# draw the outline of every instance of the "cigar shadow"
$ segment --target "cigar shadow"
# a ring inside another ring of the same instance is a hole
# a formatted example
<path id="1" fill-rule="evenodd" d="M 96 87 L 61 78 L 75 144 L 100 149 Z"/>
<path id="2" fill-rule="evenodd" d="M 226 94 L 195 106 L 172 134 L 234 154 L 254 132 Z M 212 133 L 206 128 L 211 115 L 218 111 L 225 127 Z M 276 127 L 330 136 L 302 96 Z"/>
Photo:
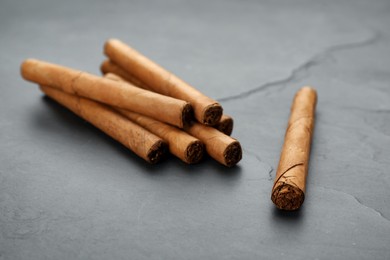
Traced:
<path id="1" fill-rule="evenodd" d="M 213 159 L 211 158 L 209 158 L 212 163 L 210 163 L 212 170 L 220 177 L 228 179 L 232 179 L 232 180 L 240 178 L 242 174 L 242 169 L 239 164 L 232 167 L 227 167 L 223 165 L 220 164 Z"/>
<path id="2" fill-rule="evenodd" d="M 187 169 L 191 172 L 199 172 L 202 168 L 206 168 L 210 169 L 210 167 L 217 172 L 230 172 L 234 175 L 234 172 L 240 171 L 239 169 L 239 165 L 230 168 L 223 165 L 219 163 L 208 155 L 205 150 L 203 157 L 198 163 L 190 164 L 185 163 L 178 158 L 171 154 L 170 153 L 170 157 L 174 158 L 172 160 L 176 162 L 177 166 L 183 169 Z"/>
<path id="3" fill-rule="evenodd" d="M 298 222 L 302 220 L 302 209 L 300 209 L 293 211 L 287 211 L 281 210 L 275 207 L 273 207 L 272 216 L 275 220 L 283 222 L 284 221 L 293 222 Z"/>
<path id="4" fill-rule="evenodd" d="M 46 96 L 43 96 L 42 99 L 43 103 L 50 108 L 50 111 L 54 113 L 56 117 L 71 128 L 75 132 L 79 132 L 83 135 L 89 135 L 98 136 L 102 141 L 113 149 L 117 153 L 115 156 L 119 155 L 124 158 L 128 159 L 133 163 L 135 163 L 138 168 L 142 168 L 146 169 L 148 173 L 152 174 L 161 174 L 163 168 L 167 165 L 165 160 L 168 158 L 163 158 L 158 164 L 159 168 L 154 165 L 146 162 L 126 147 L 110 137 L 100 130 L 76 115 L 72 112 Z M 44 130 L 44 131 L 48 131 L 46 127 L 38 122 L 38 126 Z"/>
<path id="5" fill-rule="evenodd" d="M 236 179 L 240 177 L 242 169 L 239 165 L 236 165 L 232 167 L 227 167 L 219 163 L 208 155 L 209 154 L 205 154 L 204 157 L 197 165 L 199 167 L 198 169 L 205 171 L 209 174 L 210 170 L 219 177 L 225 178 L 228 179 Z"/>
<path id="6" fill-rule="evenodd" d="M 280 210 L 275 207 L 271 201 L 269 205 L 272 208 L 270 213 L 269 222 L 270 226 L 282 243 L 289 241 L 293 237 L 298 236 L 303 232 L 305 232 L 305 227 L 307 227 L 304 220 L 305 216 L 302 206 L 301 209 L 294 211 L 286 211 Z"/>

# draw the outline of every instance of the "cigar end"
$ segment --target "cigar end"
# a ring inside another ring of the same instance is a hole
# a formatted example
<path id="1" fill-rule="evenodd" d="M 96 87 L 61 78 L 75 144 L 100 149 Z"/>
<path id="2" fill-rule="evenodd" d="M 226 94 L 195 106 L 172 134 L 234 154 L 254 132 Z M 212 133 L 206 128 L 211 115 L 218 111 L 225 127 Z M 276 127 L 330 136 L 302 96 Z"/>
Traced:
<path id="1" fill-rule="evenodd" d="M 242 151 L 240 143 L 237 141 L 235 141 L 228 145 L 223 154 L 225 163 L 226 166 L 231 167 L 237 164 L 242 158 Z"/>
<path id="2" fill-rule="evenodd" d="M 105 53 L 106 53 L 107 49 L 107 47 L 108 49 L 110 45 L 115 44 L 119 42 L 120 42 L 120 40 L 115 38 L 110 38 L 108 39 L 107 39 L 105 43 L 103 48 Z"/>
<path id="3" fill-rule="evenodd" d="M 168 144 L 163 141 L 157 141 L 149 150 L 147 154 L 147 159 L 150 163 L 154 164 L 158 162 L 163 158 L 166 153 L 166 152 L 168 149 Z"/>
<path id="4" fill-rule="evenodd" d="M 304 86 L 296 93 L 295 98 L 299 97 L 297 96 L 302 96 L 302 95 L 307 97 L 311 97 L 314 101 L 314 107 L 316 106 L 317 100 L 317 93 L 316 89 L 310 86 Z"/>
<path id="5" fill-rule="evenodd" d="M 190 103 L 186 103 L 184 106 L 182 114 L 182 118 L 183 126 L 181 127 L 189 126 L 193 120 L 194 116 L 194 113 L 193 108 Z"/>
<path id="6" fill-rule="evenodd" d="M 304 192 L 300 189 L 297 187 L 290 184 L 288 184 L 284 182 L 279 182 L 278 184 L 273 190 L 272 194 L 271 199 L 278 209 L 291 211 L 299 209 L 303 203 L 304 199 Z"/>
<path id="7" fill-rule="evenodd" d="M 220 120 L 222 116 L 223 112 L 223 110 L 222 106 L 218 103 L 214 103 L 206 107 L 204 111 L 203 116 L 201 123 L 205 124 L 206 125 L 213 126 L 217 124 Z"/>
<path id="8" fill-rule="evenodd" d="M 221 132 L 229 136 L 230 136 L 233 130 L 233 127 L 234 123 L 233 119 L 230 118 L 226 120 L 222 122 L 221 122 L 217 125 L 217 129 Z"/>
<path id="9" fill-rule="evenodd" d="M 110 72 L 108 70 L 107 68 L 109 64 L 110 61 L 107 59 L 103 61 L 100 66 L 100 70 L 103 75 L 104 75 Z"/>
<path id="10" fill-rule="evenodd" d="M 22 77 L 26 80 L 30 80 L 30 72 L 31 68 L 33 68 L 37 62 L 37 60 L 35 59 L 31 59 L 31 58 L 23 61 L 20 67 L 20 73 Z"/>
<path id="11" fill-rule="evenodd" d="M 198 140 L 190 143 L 191 144 L 187 147 L 185 157 L 185 162 L 189 164 L 193 164 L 197 163 L 202 159 L 204 152 L 204 146 L 202 142 Z"/>

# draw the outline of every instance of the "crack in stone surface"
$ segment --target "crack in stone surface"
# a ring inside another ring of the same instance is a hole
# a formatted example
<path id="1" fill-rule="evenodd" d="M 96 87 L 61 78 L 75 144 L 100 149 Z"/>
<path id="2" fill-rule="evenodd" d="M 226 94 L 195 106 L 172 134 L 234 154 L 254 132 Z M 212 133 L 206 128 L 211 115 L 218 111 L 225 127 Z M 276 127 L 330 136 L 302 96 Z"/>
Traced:
<path id="1" fill-rule="evenodd" d="M 272 178 L 272 173 L 274 169 L 270 164 L 265 162 L 255 153 L 246 149 L 244 151 L 248 154 L 253 157 L 259 162 L 263 164 L 265 164 L 269 166 L 268 174 L 268 178 L 266 178 L 270 181 L 272 181 L 273 177 Z"/>
<path id="2" fill-rule="evenodd" d="M 301 73 L 308 70 L 316 65 L 320 64 L 324 60 L 335 52 L 355 48 L 359 48 L 368 46 L 377 42 L 380 38 L 381 34 L 376 30 L 371 36 L 366 39 L 362 41 L 340 44 L 329 47 L 323 51 L 320 52 L 311 57 L 311 58 L 292 70 L 290 74 L 286 77 L 278 80 L 267 82 L 255 88 L 247 90 L 243 92 L 229 96 L 217 99 L 220 102 L 226 102 L 234 100 L 246 98 L 256 93 L 262 92 L 272 87 L 282 85 L 286 85 L 291 82 L 298 78 Z"/>
<path id="3" fill-rule="evenodd" d="M 377 215 L 383 219 L 387 222 L 390 223 L 390 219 L 387 217 L 380 211 L 374 208 L 368 206 L 363 203 L 362 202 L 362 201 L 355 196 L 349 193 L 346 193 L 346 192 L 331 188 L 317 185 L 313 185 L 311 186 L 315 186 L 318 188 L 322 188 L 322 189 L 331 191 L 343 194 L 348 196 L 352 198 L 359 204 L 365 208 L 370 210 L 374 212 Z"/>

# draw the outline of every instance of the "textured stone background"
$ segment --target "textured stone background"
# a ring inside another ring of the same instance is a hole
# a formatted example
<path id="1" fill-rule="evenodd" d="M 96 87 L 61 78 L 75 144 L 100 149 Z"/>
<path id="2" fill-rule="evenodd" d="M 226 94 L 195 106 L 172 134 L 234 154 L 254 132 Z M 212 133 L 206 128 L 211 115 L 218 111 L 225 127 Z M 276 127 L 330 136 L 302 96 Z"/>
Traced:
<path id="1" fill-rule="evenodd" d="M 390 259 L 390 26 L 390 1 L 309 1 L 241 1 L 237 0 L 221 1 L 102 1 L 0 0 L 0 259 L 273 259 L 278 257 L 292 259 Z M 233 136 L 239 139 L 244 149 L 244 158 L 236 168 L 228 169 L 209 159 L 198 165 L 188 166 L 173 157 L 156 166 L 148 165 L 120 145 L 58 105 L 44 97 L 33 84 L 23 81 L 19 75 L 19 66 L 23 59 L 33 57 L 99 74 L 103 42 L 110 37 L 120 38 L 209 95 L 221 101 L 227 113 L 233 115 L 236 123 Z M 269 197 L 293 95 L 303 84 L 317 87 L 319 97 L 306 200 L 302 209 L 291 214 L 276 211 Z"/>

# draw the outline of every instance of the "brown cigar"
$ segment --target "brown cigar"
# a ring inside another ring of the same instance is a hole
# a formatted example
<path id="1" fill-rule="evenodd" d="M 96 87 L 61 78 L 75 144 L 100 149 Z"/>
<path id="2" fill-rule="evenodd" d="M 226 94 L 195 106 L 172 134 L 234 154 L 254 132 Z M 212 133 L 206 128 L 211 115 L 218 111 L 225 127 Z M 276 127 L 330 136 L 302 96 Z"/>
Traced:
<path id="1" fill-rule="evenodd" d="M 306 178 L 308 171 L 311 141 L 313 133 L 315 110 L 317 99 L 316 91 L 312 88 L 308 87 L 304 87 L 296 93 L 291 109 L 291 112 L 279 163 L 272 192 L 271 198 L 274 203 L 279 209 L 288 210 L 297 210 L 303 203 L 305 194 Z"/>
<path id="2" fill-rule="evenodd" d="M 111 61 L 107 59 L 108 60 L 103 61 L 100 67 L 101 71 L 104 75 L 109 73 L 118 75 L 119 76 L 124 80 L 133 84 L 138 87 L 149 90 L 148 86 L 143 83 L 135 77 L 127 72 L 117 65 Z"/>
<path id="3" fill-rule="evenodd" d="M 223 133 L 230 136 L 233 130 L 233 128 L 234 122 L 232 117 L 228 115 L 224 114 L 223 114 L 220 120 L 216 126 L 215 124 L 215 128 L 222 132 Z"/>
<path id="4" fill-rule="evenodd" d="M 222 164 L 226 166 L 231 167 L 237 164 L 241 160 L 242 156 L 242 150 L 239 142 L 231 137 L 224 134 L 212 127 L 206 126 L 195 121 L 191 126 L 188 126 L 184 128 L 185 131 L 202 141 L 205 145 L 206 150 L 209 155 L 216 160 Z"/>
<path id="5" fill-rule="evenodd" d="M 167 144 L 160 138 L 134 123 L 133 123 L 107 106 L 94 101 L 83 98 L 63 92 L 51 87 L 41 86 L 41 90 L 47 95 L 76 114 L 92 124 L 131 150 L 149 163 L 155 163 L 159 161 L 167 150 Z"/>
<path id="6" fill-rule="evenodd" d="M 204 147 L 202 142 L 192 136 L 181 130 L 175 127 L 147 117 L 130 111 L 121 109 L 117 109 L 117 111 L 134 122 L 148 130 L 161 138 L 168 143 L 170 152 L 179 158 L 183 161 L 189 164 L 196 163 L 200 161 L 203 155 Z"/>
<path id="7" fill-rule="evenodd" d="M 136 51 L 117 39 L 109 39 L 104 46 L 104 53 L 116 64 L 145 84 L 152 90 L 158 93 L 180 99 L 190 102 L 194 109 L 196 119 L 203 124 L 212 125 L 217 124 L 222 115 L 222 107 L 218 102 L 206 96 L 185 82 Z"/>
<path id="8" fill-rule="evenodd" d="M 41 85 L 54 87 L 68 93 L 73 94 L 105 103 L 114 106 L 130 110 L 182 128 L 191 119 L 192 113 L 192 108 L 190 104 L 184 101 L 162 95 L 149 91 L 141 89 L 129 83 L 125 84 L 121 82 L 117 82 L 92 75 L 87 73 L 57 65 L 37 60 L 30 59 L 23 62 L 21 69 L 22 76 L 27 80 L 35 82 Z"/>

